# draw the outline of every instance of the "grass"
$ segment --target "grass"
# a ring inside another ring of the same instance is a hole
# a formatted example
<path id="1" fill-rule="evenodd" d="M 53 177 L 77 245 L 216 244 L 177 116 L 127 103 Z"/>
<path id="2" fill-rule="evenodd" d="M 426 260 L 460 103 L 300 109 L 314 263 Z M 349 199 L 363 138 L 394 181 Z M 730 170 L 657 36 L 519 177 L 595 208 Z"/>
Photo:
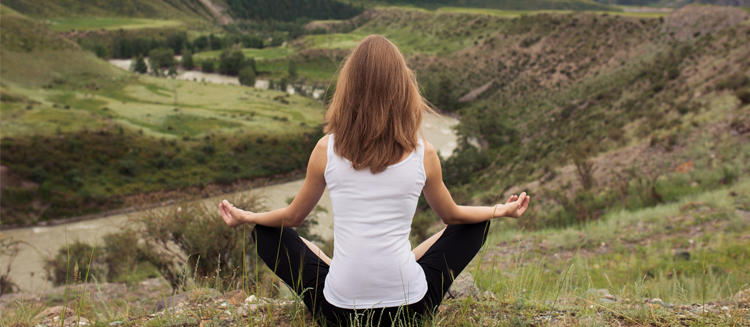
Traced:
<path id="1" fill-rule="evenodd" d="M 306 36 L 303 41 L 308 48 L 321 49 L 352 49 L 356 47 L 363 38 L 367 36 L 367 34 L 352 32 L 354 33 L 337 33 L 313 35 Z"/>
<path id="2" fill-rule="evenodd" d="M 293 54 L 294 50 L 287 46 L 280 46 L 278 47 L 258 49 L 252 48 L 243 48 L 242 51 L 246 58 L 255 58 L 255 60 L 266 60 L 283 58 Z M 222 50 L 217 50 L 213 51 L 207 51 L 194 54 L 194 59 L 198 60 L 209 59 L 217 59 L 220 57 Z"/>
<path id="3" fill-rule="evenodd" d="M 562 15 L 574 13 L 577 11 L 569 10 L 505 10 L 482 8 L 447 7 L 441 7 L 435 11 L 437 12 L 454 13 L 464 13 L 489 15 L 513 18 L 525 15 L 548 14 L 555 14 Z M 620 11 L 586 11 L 586 13 L 606 14 L 616 16 L 651 18 L 655 18 L 667 16 L 669 13 L 630 12 Z"/>
<path id="4" fill-rule="evenodd" d="M 747 289 L 750 240 L 740 240 L 750 229 L 750 216 L 735 209 L 750 208 L 750 180 L 745 179 L 732 186 L 680 199 L 676 202 L 642 210 L 611 212 L 599 221 L 578 228 L 550 229 L 528 232 L 502 227 L 506 223 L 495 221 L 484 249 L 466 270 L 472 272 L 480 290 L 489 292 L 490 296 L 478 299 L 468 298 L 444 301 L 435 319 L 417 325 L 424 326 L 489 325 L 511 326 L 528 325 L 533 322 L 544 325 L 582 326 L 623 324 L 661 326 L 676 325 L 747 326 L 750 322 L 748 311 L 730 300 L 737 291 Z M 253 293 L 263 301 L 258 310 L 249 312 L 236 302 L 227 303 L 226 297 L 217 298 L 225 289 L 216 290 L 215 278 L 195 279 L 186 273 L 183 285 L 187 300 L 180 308 L 151 314 L 148 308 L 165 295 L 138 299 L 126 295 L 119 300 L 104 296 L 98 301 L 74 291 L 68 300 L 69 306 L 78 307 L 77 314 L 96 324 L 123 321 L 150 326 L 171 326 L 182 324 L 271 326 L 275 325 L 304 326 L 313 324 L 300 299 L 272 291 L 277 281 L 264 266 L 261 272 L 248 277 L 252 287 L 244 286 L 242 298 Z M 6 307 L 0 321 L 3 325 L 43 323 L 32 317 L 46 306 L 58 305 L 67 298 L 48 295 L 46 301 L 20 301 Z M 690 242 L 681 235 L 701 227 L 705 232 Z M 615 302 L 607 303 L 600 301 L 599 289 L 606 289 Z M 675 257 L 671 249 L 676 248 L 691 252 L 689 259 Z M 102 287 L 98 283 L 88 287 L 91 294 Z M 79 290 L 85 285 L 72 285 L 65 288 Z"/>
<path id="5" fill-rule="evenodd" d="M 297 95 L 288 97 L 282 92 L 255 89 L 246 87 L 164 79 L 147 76 L 142 76 L 111 84 L 95 92 L 70 91 L 63 87 L 48 89 L 10 88 L 15 92 L 38 102 L 38 104 L 16 103 L 2 107 L 2 137 L 55 134 L 59 131 L 70 132 L 85 129 L 95 130 L 107 125 L 108 119 L 142 130 L 148 134 L 161 137 L 199 136 L 207 132 L 215 133 L 243 131 L 253 131 L 271 134 L 283 134 L 296 133 L 298 125 L 315 126 L 321 123 L 323 109 L 316 101 Z M 283 98 L 288 104 L 279 101 L 279 97 Z M 178 95 L 175 103 L 175 90 Z"/>
<path id="6" fill-rule="evenodd" d="M 499 244 L 497 251 L 490 250 L 483 262 L 497 262 L 482 268 L 488 275 L 477 280 L 479 284 L 504 296 L 519 296 L 511 293 L 520 288 L 540 291 L 532 295 L 541 300 L 549 299 L 549 294 L 541 286 L 555 283 L 572 259 L 571 282 L 565 285 L 569 294 L 582 294 L 589 289 L 607 289 L 621 299 L 659 298 L 669 303 L 680 304 L 700 303 L 703 299 L 702 285 L 707 286 L 707 301 L 716 301 L 729 298 L 738 291 L 747 288 L 750 275 L 744 268 L 750 263 L 750 240 L 742 238 L 750 229 L 750 216 L 736 209 L 746 207 L 750 201 L 750 180 L 746 179 L 732 186 L 682 198 L 677 202 L 635 211 L 612 211 L 598 221 L 583 226 L 526 232 L 503 228 L 504 222 L 494 227 L 499 231 L 489 236 L 488 243 Z M 495 270 L 510 269 L 520 269 L 536 278 L 527 279 L 505 275 L 490 282 Z M 705 261 L 707 270 L 704 284 L 703 267 Z M 634 288 L 637 283 L 643 294 L 638 294 Z M 686 257 L 675 254 L 686 252 Z M 573 256 L 574 251 L 578 251 L 578 256 Z"/>
<path id="7" fill-rule="evenodd" d="M 183 24 L 182 22 L 173 20 L 165 20 L 138 18 L 119 17 L 109 17 L 105 18 L 71 18 L 53 19 L 47 21 L 51 30 L 64 32 L 73 31 L 107 30 L 160 28 L 169 27 L 175 27 Z"/>

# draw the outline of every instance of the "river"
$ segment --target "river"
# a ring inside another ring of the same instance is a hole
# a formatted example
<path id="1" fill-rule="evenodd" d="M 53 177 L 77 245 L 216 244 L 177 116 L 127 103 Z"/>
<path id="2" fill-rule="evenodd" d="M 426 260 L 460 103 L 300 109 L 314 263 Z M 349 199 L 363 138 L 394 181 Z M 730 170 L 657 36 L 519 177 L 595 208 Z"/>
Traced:
<path id="1" fill-rule="evenodd" d="M 2 238 L 22 239 L 34 247 L 24 246 L 12 264 L 11 278 L 24 291 L 36 292 L 40 290 L 45 280 L 45 273 L 43 269 L 43 258 L 54 255 L 59 248 L 74 240 L 93 243 L 96 238 L 99 245 L 102 236 L 119 230 L 120 226 L 126 222 L 128 214 L 120 214 L 100 218 L 52 226 L 42 226 L 2 231 Z M 445 158 L 451 154 L 457 143 L 452 127 L 459 123 L 456 119 L 446 116 L 440 116 L 428 115 L 422 126 L 422 134 Z M 300 179 L 286 183 L 256 188 L 249 191 L 262 196 L 268 208 L 272 210 L 286 206 L 286 198 L 295 196 L 304 181 Z M 325 238 L 332 237 L 332 226 L 333 220 L 329 193 L 327 189 L 318 203 L 329 212 L 319 216 L 319 223 L 312 231 Z M 8 257 L 0 257 L 0 267 L 6 268 Z M 220 199 L 215 199 L 217 206 Z M 220 219 L 217 211 L 217 219 Z"/>

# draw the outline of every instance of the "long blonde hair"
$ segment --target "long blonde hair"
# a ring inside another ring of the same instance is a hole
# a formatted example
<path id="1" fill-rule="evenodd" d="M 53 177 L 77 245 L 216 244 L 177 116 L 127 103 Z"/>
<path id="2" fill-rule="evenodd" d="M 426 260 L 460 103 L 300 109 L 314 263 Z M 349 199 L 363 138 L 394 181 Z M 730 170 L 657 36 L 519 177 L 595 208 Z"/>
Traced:
<path id="1" fill-rule="evenodd" d="M 397 163 L 405 153 L 413 152 L 418 144 L 418 132 L 425 112 L 434 112 L 420 93 L 414 73 L 408 68 L 402 55 L 396 46 L 382 35 L 370 35 L 361 41 L 347 58 L 340 72 L 335 92 L 327 110 L 325 132 L 335 134 L 334 152 L 351 161 L 353 168 L 357 170 L 369 169 L 373 174 L 384 171 L 389 165 Z"/>

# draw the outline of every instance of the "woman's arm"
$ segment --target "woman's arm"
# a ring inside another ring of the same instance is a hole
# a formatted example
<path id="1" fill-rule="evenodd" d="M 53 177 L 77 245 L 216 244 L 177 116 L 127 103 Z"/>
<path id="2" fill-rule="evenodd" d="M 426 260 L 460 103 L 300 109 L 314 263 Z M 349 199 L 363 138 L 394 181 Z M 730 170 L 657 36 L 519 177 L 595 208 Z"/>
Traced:
<path id="1" fill-rule="evenodd" d="M 324 174 L 327 162 L 327 148 L 329 136 L 325 136 L 318 142 L 311 155 L 308 165 L 306 178 L 299 192 L 292 202 L 288 207 L 274 210 L 269 212 L 258 213 L 254 213 L 237 208 L 224 199 L 219 205 L 219 209 L 222 217 L 227 224 L 232 227 L 247 223 L 271 227 L 296 227 L 300 225 L 313 209 L 320 199 L 324 191 L 326 185 Z"/>
<path id="2" fill-rule="evenodd" d="M 525 212 L 528 207 L 530 199 L 525 192 L 518 196 L 512 195 L 506 204 L 499 204 L 495 206 L 462 206 L 456 205 L 452 197 L 443 182 L 440 160 L 434 148 L 429 142 L 425 142 L 425 155 L 424 162 L 426 177 L 426 181 L 423 191 L 426 199 L 430 206 L 445 224 L 466 224 L 486 221 L 493 218 L 504 217 L 518 218 Z"/>

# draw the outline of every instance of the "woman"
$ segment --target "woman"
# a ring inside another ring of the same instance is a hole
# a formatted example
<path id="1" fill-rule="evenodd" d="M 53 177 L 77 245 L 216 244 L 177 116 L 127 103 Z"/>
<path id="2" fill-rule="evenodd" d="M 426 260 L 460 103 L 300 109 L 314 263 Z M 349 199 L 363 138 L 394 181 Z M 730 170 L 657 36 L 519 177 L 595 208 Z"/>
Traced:
<path id="1" fill-rule="evenodd" d="M 527 209 L 530 199 L 525 193 L 511 197 L 506 204 L 492 207 L 457 206 L 442 181 L 440 162 L 434 146 L 417 138 L 423 114 L 431 110 L 419 92 L 416 80 L 396 46 L 382 36 L 372 35 L 364 39 L 348 57 L 340 73 L 336 90 L 326 114 L 325 135 L 317 144 L 311 155 L 305 180 L 299 193 L 288 207 L 264 213 L 253 213 L 236 208 L 225 200 L 219 206 L 222 217 L 230 227 L 247 223 L 256 225 L 253 234 L 259 256 L 277 275 L 300 295 L 312 313 L 332 324 L 349 324 L 352 319 L 365 319 L 371 325 L 390 325 L 396 315 L 412 317 L 433 314 L 453 280 L 469 263 L 484 243 L 491 217 L 519 217 Z M 332 260 L 311 243 L 299 237 L 291 227 L 299 226 L 318 202 L 326 186 L 329 188 L 334 218 L 334 254 Z M 412 250 L 408 239 L 412 220 L 421 191 L 447 227 Z"/>

